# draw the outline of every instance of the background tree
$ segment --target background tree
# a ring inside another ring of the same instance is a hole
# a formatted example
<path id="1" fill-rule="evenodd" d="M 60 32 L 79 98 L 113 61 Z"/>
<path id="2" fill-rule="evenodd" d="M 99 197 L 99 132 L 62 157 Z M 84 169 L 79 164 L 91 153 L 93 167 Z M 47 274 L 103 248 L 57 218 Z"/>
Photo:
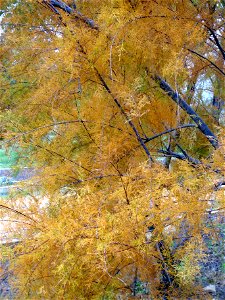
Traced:
<path id="1" fill-rule="evenodd" d="M 4 145 L 18 144 L 21 150 L 21 160 L 36 168 L 36 175 L 25 188 L 27 195 L 18 193 L 2 204 L 2 215 L 6 214 L 12 235 L 18 237 L 21 242 L 9 255 L 12 259 L 11 265 L 16 276 L 15 285 L 20 297 L 67 299 L 97 299 L 134 296 L 140 291 L 153 299 L 164 297 L 186 297 L 203 292 L 194 279 L 200 271 L 199 263 L 204 254 L 203 236 L 211 232 L 215 234 L 214 226 L 208 226 L 208 215 L 215 211 L 224 211 L 224 194 L 220 188 L 224 180 L 224 131 L 223 112 L 224 52 L 223 48 L 224 28 L 223 20 L 224 6 L 223 1 L 157 1 L 76 1 L 76 9 L 70 2 L 53 1 L 5 1 L 1 3 L 2 19 L 1 52 L 1 116 Z M 220 223 L 219 215 L 213 222 Z"/>

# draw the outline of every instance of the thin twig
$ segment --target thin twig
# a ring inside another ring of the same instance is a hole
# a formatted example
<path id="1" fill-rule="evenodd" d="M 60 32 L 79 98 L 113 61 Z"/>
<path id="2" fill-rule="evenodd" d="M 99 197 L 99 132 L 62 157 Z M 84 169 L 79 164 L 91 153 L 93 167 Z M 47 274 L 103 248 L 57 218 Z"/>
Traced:
<path id="1" fill-rule="evenodd" d="M 148 143 L 148 142 L 153 140 L 161 136 L 177 130 L 185 128 L 189 128 L 192 127 L 197 128 L 197 125 L 193 124 L 184 124 L 186 125 L 182 125 L 175 128 L 169 129 L 165 131 L 160 133 L 148 138 L 143 139 L 144 141 L 144 143 Z"/>

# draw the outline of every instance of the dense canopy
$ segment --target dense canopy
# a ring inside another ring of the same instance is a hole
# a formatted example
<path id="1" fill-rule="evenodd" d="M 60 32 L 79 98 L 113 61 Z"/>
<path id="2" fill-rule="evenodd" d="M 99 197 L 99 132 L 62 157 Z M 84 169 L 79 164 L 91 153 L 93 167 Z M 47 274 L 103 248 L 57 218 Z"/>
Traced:
<path id="1" fill-rule="evenodd" d="M 217 238 L 225 204 L 225 196 L 222 189 L 225 173 L 224 148 L 225 50 L 224 1 L 199 0 L 100 0 L 78 1 L 32 0 L 0 0 L 1 23 L 0 132 L 3 147 L 16 147 L 20 157 L 19 164 L 34 169 L 34 176 L 20 186 L 6 199 L 1 200 L 1 219 L 7 218 L 7 238 L 18 238 L 18 244 L 11 249 L 2 248 L 9 258 L 18 299 L 126 299 L 140 295 L 149 299 L 185 299 L 190 296 L 203 295 L 203 290 L 198 281 L 206 251 L 205 241 L 209 236 Z"/>

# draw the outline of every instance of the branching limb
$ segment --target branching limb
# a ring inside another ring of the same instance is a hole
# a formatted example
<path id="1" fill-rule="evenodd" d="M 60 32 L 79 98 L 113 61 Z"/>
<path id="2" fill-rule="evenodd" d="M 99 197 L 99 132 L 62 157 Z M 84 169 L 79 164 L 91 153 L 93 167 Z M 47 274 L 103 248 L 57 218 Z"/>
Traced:
<path id="1" fill-rule="evenodd" d="M 208 61 L 210 64 L 211 65 L 218 71 L 223 75 L 225 76 L 225 72 L 213 62 L 211 60 L 204 56 L 199 53 L 198 53 L 195 51 L 191 49 L 187 49 L 188 51 L 198 56 L 202 59 Z"/>
<path id="2" fill-rule="evenodd" d="M 168 156 L 176 158 L 181 160 L 185 160 L 187 159 L 185 155 L 175 152 L 174 152 L 167 150 L 160 149 L 159 148 L 158 153 L 161 153 L 165 155 L 163 156 Z"/>
<path id="3" fill-rule="evenodd" d="M 27 215 L 26 215 L 23 213 L 15 209 L 2 204 L 0 204 L 0 208 L 2 208 L 10 211 L 17 214 L 22 216 L 33 221 L 33 222 L 37 223 L 38 222 L 31 217 Z"/>
<path id="4" fill-rule="evenodd" d="M 60 13 L 58 9 L 60 9 L 69 14 L 73 15 L 76 18 L 74 19 L 78 19 L 85 23 L 91 28 L 97 30 L 98 30 L 98 27 L 92 19 L 88 18 L 78 11 L 76 10 L 76 6 L 75 6 L 72 8 L 62 1 L 52 0 L 42 0 L 42 2 L 40 2 L 49 8 L 55 13 L 59 15 L 60 15 Z"/>
<path id="5" fill-rule="evenodd" d="M 148 149 L 145 144 L 144 140 L 143 140 L 134 124 L 126 113 L 118 100 L 113 94 L 111 90 L 97 69 L 95 69 L 98 76 L 103 86 L 107 92 L 113 99 L 115 103 L 120 110 L 122 114 L 125 118 L 132 129 L 133 130 L 140 145 L 142 147 L 146 154 L 149 160 L 149 161 L 153 162 L 153 159 Z"/>
<path id="6" fill-rule="evenodd" d="M 225 181 L 223 181 L 216 183 L 214 186 L 214 190 L 216 191 L 221 189 L 225 187 Z"/>
<path id="7" fill-rule="evenodd" d="M 50 5 L 53 5 L 51 6 L 59 8 L 66 12 L 70 14 L 73 12 L 73 9 L 62 1 L 50 0 Z"/>
<path id="8" fill-rule="evenodd" d="M 59 153 L 57 153 L 57 152 L 44 147 L 38 144 L 34 144 L 32 145 L 38 148 L 42 149 L 51 154 L 59 157 L 63 159 L 64 160 L 68 161 L 76 165 L 82 169 L 88 172 L 89 173 L 93 173 L 92 171 L 83 166 L 79 163 L 66 157 Z"/>
<path id="9" fill-rule="evenodd" d="M 212 35 L 216 45 L 221 53 L 223 57 L 224 61 L 225 59 L 225 52 L 222 46 L 221 45 L 221 44 L 218 38 L 217 37 L 216 32 L 215 34 L 214 30 L 209 27 L 205 25 L 206 27 Z"/>
<path id="10" fill-rule="evenodd" d="M 180 129 L 193 127 L 196 128 L 197 128 L 197 125 L 193 124 L 184 124 L 186 125 L 182 125 L 175 128 L 169 129 L 165 131 L 155 135 L 151 137 L 147 138 L 144 139 L 144 143 L 148 143 L 148 142 L 153 140 L 161 136 L 172 132 Z"/>
<path id="11" fill-rule="evenodd" d="M 41 1 L 43 2 L 40 2 L 40 4 L 48 8 L 56 14 L 60 15 L 60 13 L 49 1 L 45 0 Z"/>
<path id="12" fill-rule="evenodd" d="M 187 159 L 189 162 L 196 165 L 197 164 L 201 164 L 201 161 L 192 157 L 188 155 L 186 151 L 178 144 L 176 144 L 176 145 Z"/>
<path id="13" fill-rule="evenodd" d="M 199 160 L 192 157 L 187 154 L 186 151 L 183 150 L 182 152 L 185 152 L 185 154 L 183 153 L 179 153 L 168 150 L 165 150 L 162 149 L 158 150 L 158 153 L 162 153 L 163 154 L 167 157 L 170 156 L 168 157 L 172 157 L 182 160 L 187 160 L 194 165 L 196 165 L 201 164 L 201 160 L 200 162 Z"/>
<path id="14" fill-rule="evenodd" d="M 198 128 L 205 136 L 213 147 L 216 149 L 219 147 L 219 143 L 217 138 L 200 116 L 195 112 L 191 106 L 187 104 L 187 103 L 178 93 L 174 91 L 168 83 L 159 76 L 156 74 L 153 78 L 159 85 L 162 90 L 166 92 L 171 99 L 190 116 L 193 121 L 194 121 Z"/>

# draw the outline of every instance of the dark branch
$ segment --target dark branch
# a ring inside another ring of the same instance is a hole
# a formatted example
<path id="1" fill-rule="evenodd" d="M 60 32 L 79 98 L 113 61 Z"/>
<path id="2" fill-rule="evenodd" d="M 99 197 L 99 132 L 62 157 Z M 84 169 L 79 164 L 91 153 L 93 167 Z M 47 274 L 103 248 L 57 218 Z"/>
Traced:
<path id="1" fill-rule="evenodd" d="M 216 190 L 216 191 L 220 189 L 225 187 L 225 181 L 223 181 L 216 183 L 214 186 L 214 190 Z"/>
<path id="2" fill-rule="evenodd" d="M 163 156 L 167 156 L 176 158 L 181 160 L 185 160 L 187 159 L 185 155 L 178 153 L 167 150 L 163 150 L 161 149 L 157 151 L 159 152 L 157 153 L 161 153 L 165 155 Z"/>
<path id="3" fill-rule="evenodd" d="M 59 8 L 66 12 L 70 14 L 73 12 L 73 9 L 63 2 L 62 1 L 50 0 L 50 5 L 53 5 L 51 6 Z"/>
<path id="4" fill-rule="evenodd" d="M 58 10 L 56 9 L 58 8 L 69 14 L 74 15 L 75 18 L 80 20 L 87 24 L 87 25 L 93 29 L 98 30 L 98 27 L 93 20 L 82 15 L 80 12 L 76 10 L 76 7 L 74 3 L 73 7 L 74 8 L 72 8 L 62 1 L 52 0 L 48 1 L 46 0 L 42 0 L 43 4 L 50 8 L 54 13 L 59 14 L 60 14 Z"/>
<path id="5" fill-rule="evenodd" d="M 118 100 L 113 94 L 111 91 L 111 90 L 101 75 L 95 67 L 95 69 L 97 74 L 100 80 L 102 85 L 108 93 L 113 99 L 115 103 L 120 110 L 123 115 L 134 132 L 138 141 L 140 145 L 144 150 L 149 160 L 149 161 L 153 162 L 153 159 L 148 149 L 145 144 L 144 140 L 141 137 L 133 122 L 131 121 L 129 117 L 126 113 Z"/>
<path id="6" fill-rule="evenodd" d="M 222 55 L 224 60 L 225 60 L 225 52 L 221 45 L 221 44 L 218 38 L 217 37 L 216 32 L 215 34 L 214 30 L 207 26 L 206 27 L 212 35 L 215 42 Z"/>
<path id="7" fill-rule="evenodd" d="M 185 152 L 185 154 L 183 154 L 175 152 L 168 150 L 164 150 L 160 149 L 159 151 L 158 149 L 158 153 L 160 153 L 164 154 L 165 157 L 172 157 L 182 160 L 188 160 L 191 164 L 196 165 L 198 165 L 202 163 L 198 160 L 190 156 Z"/>
<path id="8" fill-rule="evenodd" d="M 74 11 L 74 14 L 75 18 L 80 20 L 87 24 L 87 25 L 93 29 L 97 30 L 99 29 L 98 27 L 93 20 L 84 16 L 79 12 L 78 11 Z"/>
<path id="9" fill-rule="evenodd" d="M 185 124 L 187 125 L 182 125 L 175 128 L 169 129 L 165 131 L 155 135 L 151 137 L 147 138 L 144 139 L 144 143 L 148 143 L 148 142 L 153 140 L 161 136 L 172 132 L 180 129 L 193 127 L 196 128 L 197 128 L 197 125 L 193 124 Z"/>
<path id="10" fill-rule="evenodd" d="M 204 60 L 208 61 L 211 65 L 215 67 L 216 71 L 217 70 L 225 76 L 225 73 L 220 69 L 222 68 L 220 68 L 213 62 L 206 57 L 200 54 L 193 50 L 189 49 L 187 49 L 188 51 L 198 56 Z"/>
<path id="11" fill-rule="evenodd" d="M 178 144 L 175 145 L 180 149 L 180 150 L 189 162 L 193 164 L 201 164 L 201 160 L 200 162 L 199 160 L 192 157 L 188 155 L 186 151 Z"/>
<path id="12" fill-rule="evenodd" d="M 59 11 L 49 2 L 47 0 L 43 0 L 43 1 L 39 3 L 45 7 L 49 8 L 51 10 L 55 13 L 59 15 L 60 15 Z"/>
<path id="13" fill-rule="evenodd" d="M 191 106 L 187 104 L 187 102 L 183 99 L 182 99 L 180 95 L 172 89 L 168 83 L 159 76 L 157 75 L 156 75 L 152 78 L 157 82 L 158 82 L 161 89 L 166 92 L 171 99 L 188 114 L 191 118 L 196 124 L 199 130 L 203 133 L 210 143 L 215 149 L 219 147 L 219 143 L 217 138 L 207 125 L 197 113 L 193 110 Z"/>
<path id="14" fill-rule="evenodd" d="M 2 204 L 0 204 L 0 208 L 6 209 L 12 212 L 22 216 L 31 220 L 36 223 L 38 222 L 31 217 L 15 209 Z"/>

